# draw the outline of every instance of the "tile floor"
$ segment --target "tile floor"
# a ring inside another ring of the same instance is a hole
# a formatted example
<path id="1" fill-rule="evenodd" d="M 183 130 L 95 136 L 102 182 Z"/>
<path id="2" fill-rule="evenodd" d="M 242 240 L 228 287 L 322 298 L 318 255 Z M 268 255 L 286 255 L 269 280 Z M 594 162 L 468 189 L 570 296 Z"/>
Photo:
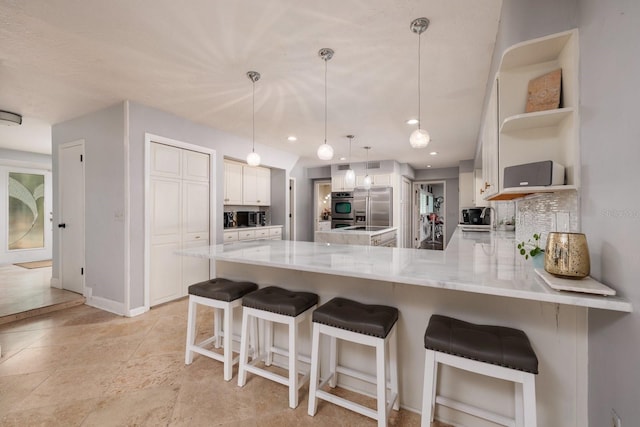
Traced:
<path id="1" fill-rule="evenodd" d="M 322 401 L 316 416 L 311 418 L 306 412 L 306 387 L 302 390 L 300 406 L 294 410 L 288 409 L 288 396 L 286 387 L 252 375 L 243 389 L 236 386 L 236 375 L 229 383 L 222 380 L 222 364 L 196 354 L 192 365 L 184 365 L 187 301 L 183 299 L 157 307 L 136 318 L 125 318 L 84 305 L 0 325 L 0 343 L 3 353 L 0 363 L 0 426 L 48 425 L 83 426 L 138 425 L 197 426 L 201 425 L 246 426 L 297 426 L 302 425 L 357 426 L 375 425 L 375 421 Z M 390 426 L 419 426 L 420 415 L 402 410 L 393 413 Z M 202 308 L 198 312 L 199 335 L 206 334 L 212 322 L 212 311 Z"/>
<path id="2" fill-rule="evenodd" d="M 0 265 L 0 325 L 33 316 L 85 303 L 85 298 L 81 295 L 64 290 L 53 288 L 50 285 L 52 267 L 29 269 L 12 265 Z"/>

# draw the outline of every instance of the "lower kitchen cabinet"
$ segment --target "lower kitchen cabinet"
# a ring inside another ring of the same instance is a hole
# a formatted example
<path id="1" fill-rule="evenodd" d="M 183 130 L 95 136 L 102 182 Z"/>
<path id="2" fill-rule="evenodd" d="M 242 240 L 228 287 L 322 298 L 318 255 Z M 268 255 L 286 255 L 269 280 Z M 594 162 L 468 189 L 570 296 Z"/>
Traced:
<path id="1" fill-rule="evenodd" d="M 278 240 L 282 240 L 282 226 L 265 226 L 263 227 L 257 227 L 237 229 L 227 230 L 223 232 L 223 243 L 240 241 L 263 240 L 263 239 Z"/>

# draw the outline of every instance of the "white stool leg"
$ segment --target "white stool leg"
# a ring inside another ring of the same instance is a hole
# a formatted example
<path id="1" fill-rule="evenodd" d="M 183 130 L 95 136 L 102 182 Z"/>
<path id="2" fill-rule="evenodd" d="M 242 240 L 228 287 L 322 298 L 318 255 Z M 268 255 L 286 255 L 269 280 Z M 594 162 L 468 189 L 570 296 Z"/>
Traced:
<path id="1" fill-rule="evenodd" d="M 396 396 L 395 402 L 393 406 L 393 410 L 399 410 L 399 395 L 398 372 L 397 349 L 397 333 L 395 324 L 390 333 L 392 334 L 388 342 L 389 348 L 390 379 L 391 385 L 391 394 Z"/>
<path id="2" fill-rule="evenodd" d="M 191 351 L 191 346 L 195 344 L 196 312 L 196 308 L 197 304 L 189 297 L 188 315 L 187 334 L 186 339 L 185 362 L 188 365 L 192 363 L 193 359 L 193 351 Z"/>
<path id="3" fill-rule="evenodd" d="M 250 341 L 252 348 L 253 352 L 251 356 L 252 360 L 257 360 L 260 356 L 259 334 L 258 331 L 258 319 L 252 316 L 251 326 L 250 324 L 251 329 L 250 334 Z"/>
<path id="4" fill-rule="evenodd" d="M 524 413 L 523 392 L 523 384 L 520 382 L 514 382 L 515 396 L 515 427 L 524 427 Z"/>
<path id="5" fill-rule="evenodd" d="M 233 359 L 232 339 L 233 337 L 233 308 L 230 306 L 224 309 L 224 333 L 223 356 L 224 360 L 223 364 L 224 378 L 225 381 L 230 381 L 232 377 Z M 220 339 L 219 338 L 215 341 L 219 343 Z M 220 311 L 218 308 L 216 311 Z"/>
<path id="6" fill-rule="evenodd" d="M 423 385 L 422 412 L 421 417 L 421 427 L 430 427 L 434 417 L 437 377 L 437 364 L 435 358 L 435 352 L 427 349 L 425 352 L 425 361 Z"/>
<path id="7" fill-rule="evenodd" d="M 298 405 L 298 356 L 297 345 L 298 341 L 297 337 L 298 333 L 298 324 L 295 318 L 292 317 L 289 323 L 289 401 L 290 408 L 296 408 Z"/>
<path id="8" fill-rule="evenodd" d="M 329 351 L 330 355 L 329 362 L 329 374 L 331 377 L 328 383 L 331 388 L 335 388 L 337 384 L 337 348 L 338 344 L 335 336 L 330 336 L 330 346 Z"/>
<path id="9" fill-rule="evenodd" d="M 314 323 L 313 325 L 312 338 L 311 361 L 310 378 L 308 400 L 308 413 L 310 416 L 314 416 L 317 410 L 317 406 L 318 400 L 316 396 L 316 393 L 319 380 L 319 356 L 320 350 L 319 346 L 320 334 L 320 327 Z"/>
<path id="10" fill-rule="evenodd" d="M 246 382 L 246 372 L 245 367 L 248 363 L 248 356 L 249 322 L 249 314 L 247 309 L 243 310 L 242 330 L 239 362 L 238 373 L 238 386 L 243 387 Z"/>
<path id="11" fill-rule="evenodd" d="M 536 427 L 537 425 L 536 403 L 535 386 L 535 379 L 534 374 L 526 374 L 523 378 L 523 382 L 522 387 L 523 391 L 524 411 L 524 427 Z"/>
<path id="12" fill-rule="evenodd" d="M 386 360 L 385 353 L 386 341 L 383 339 L 379 339 L 376 345 L 377 387 L 377 411 L 378 427 L 385 427 L 387 424 L 387 407 L 386 366 Z"/>
<path id="13" fill-rule="evenodd" d="M 271 366 L 273 361 L 273 352 L 272 352 L 274 332 L 274 327 L 273 322 L 264 319 L 265 329 L 265 335 L 264 339 L 265 343 L 265 352 L 266 350 L 265 365 L 267 366 Z"/>
<path id="14" fill-rule="evenodd" d="M 215 308 L 214 311 L 214 336 L 216 337 L 214 343 L 216 348 L 220 348 L 222 345 L 221 336 L 222 338 L 223 332 L 222 324 L 223 322 L 221 310 L 223 309 Z M 226 326 L 225 324 L 224 332 L 226 335 Z"/>

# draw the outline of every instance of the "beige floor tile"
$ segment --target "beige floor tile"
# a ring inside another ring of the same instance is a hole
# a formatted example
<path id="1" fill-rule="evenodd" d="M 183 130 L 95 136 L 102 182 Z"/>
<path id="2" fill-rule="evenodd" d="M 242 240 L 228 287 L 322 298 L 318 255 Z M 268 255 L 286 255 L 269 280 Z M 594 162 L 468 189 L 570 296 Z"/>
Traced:
<path id="1" fill-rule="evenodd" d="M 141 358 L 134 358 L 129 360 L 116 375 L 112 378 L 108 387 L 105 394 L 119 394 L 154 387 L 163 386 L 167 387 L 180 386 L 181 380 L 181 376 L 185 368 L 183 353 L 172 353 L 168 354 L 151 355 Z"/>
<path id="2" fill-rule="evenodd" d="M 12 409 L 15 407 L 31 393 L 49 377 L 51 372 L 41 372 L 18 375 L 12 375 L 0 377 L 0 420 Z"/>
<path id="3" fill-rule="evenodd" d="M 16 352 L 0 364 L 0 376 L 13 375 L 44 371 L 51 371 L 63 365 L 65 361 L 72 357 L 83 348 L 85 344 L 77 344 L 73 345 L 66 345 L 51 347 L 46 347 L 26 348 Z"/>
<path id="4" fill-rule="evenodd" d="M 63 426 L 68 427 L 81 426 L 83 421 L 87 416 L 99 404 L 99 399 L 81 399 L 61 404 L 14 411 L 7 414 L 4 418 L 0 419 L 0 424 L 4 427 L 23 427 L 27 426 L 56 427 Z"/>

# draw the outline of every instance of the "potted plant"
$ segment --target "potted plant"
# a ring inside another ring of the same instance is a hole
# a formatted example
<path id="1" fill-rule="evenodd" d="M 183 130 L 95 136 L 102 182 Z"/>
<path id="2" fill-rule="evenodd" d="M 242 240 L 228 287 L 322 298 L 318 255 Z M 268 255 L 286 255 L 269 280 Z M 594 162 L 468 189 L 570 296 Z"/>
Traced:
<path id="1" fill-rule="evenodd" d="M 544 264 L 544 250 L 540 248 L 541 233 L 534 233 L 531 239 L 522 242 L 517 245 L 519 252 L 525 259 L 529 259 L 531 257 L 536 267 L 542 268 Z"/>

